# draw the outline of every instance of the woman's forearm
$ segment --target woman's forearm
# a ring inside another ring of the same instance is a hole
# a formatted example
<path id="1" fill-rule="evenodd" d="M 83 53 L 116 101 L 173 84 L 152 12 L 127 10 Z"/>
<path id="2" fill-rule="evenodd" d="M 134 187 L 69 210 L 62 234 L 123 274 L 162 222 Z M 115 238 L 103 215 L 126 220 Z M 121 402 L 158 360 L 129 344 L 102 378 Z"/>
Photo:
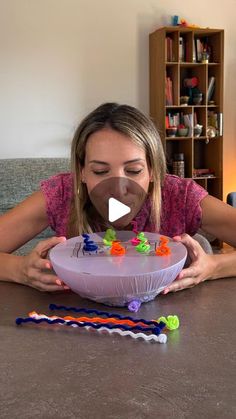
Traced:
<path id="1" fill-rule="evenodd" d="M 215 254 L 210 256 L 214 259 L 215 268 L 211 279 L 215 279 L 227 277 L 236 277 L 236 251 L 231 251 L 233 252 L 222 254 Z"/>
<path id="2" fill-rule="evenodd" d="M 25 256 L 18 256 L 11 254 L 4 253 L 0 253 L 0 281 L 17 282 L 21 282 L 22 278 L 22 272 L 21 274 L 22 266 L 22 260 Z"/>

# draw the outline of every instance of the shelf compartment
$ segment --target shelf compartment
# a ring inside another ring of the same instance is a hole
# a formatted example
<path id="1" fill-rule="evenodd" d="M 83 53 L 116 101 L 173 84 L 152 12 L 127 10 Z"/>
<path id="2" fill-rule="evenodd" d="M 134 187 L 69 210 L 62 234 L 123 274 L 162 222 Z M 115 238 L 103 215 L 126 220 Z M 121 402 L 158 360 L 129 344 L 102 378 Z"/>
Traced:
<path id="1" fill-rule="evenodd" d="M 192 139 L 190 139 L 186 137 L 184 139 L 175 137 L 177 138 L 172 138 L 171 141 L 166 141 L 166 152 L 167 166 L 170 173 L 172 173 L 172 165 L 174 154 L 184 153 L 185 171 L 185 177 L 192 177 L 192 162 L 193 164 L 192 158 L 193 160 L 192 151 Z"/>
<path id="2" fill-rule="evenodd" d="M 193 93 L 192 89 L 185 86 L 184 80 L 187 79 L 191 79 L 195 77 L 198 79 L 198 83 L 197 88 L 203 95 L 203 99 L 201 103 L 201 105 L 205 105 L 206 103 L 206 95 L 207 89 L 206 76 L 207 72 L 205 64 L 200 64 L 196 66 L 191 65 L 183 66 L 181 64 L 180 71 L 180 96 L 190 96 L 190 100 L 191 102 L 191 97 Z M 190 106 L 194 104 L 190 102 Z"/>
<path id="3" fill-rule="evenodd" d="M 221 163 L 222 149 L 222 142 L 220 137 L 216 137 L 210 140 L 207 144 L 207 140 L 203 140 L 195 139 L 194 142 L 194 157 L 193 161 L 194 165 L 194 169 L 199 169 L 206 168 L 211 169 L 215 176 L 220 178 L 222 175 L 222 167 Z"/>

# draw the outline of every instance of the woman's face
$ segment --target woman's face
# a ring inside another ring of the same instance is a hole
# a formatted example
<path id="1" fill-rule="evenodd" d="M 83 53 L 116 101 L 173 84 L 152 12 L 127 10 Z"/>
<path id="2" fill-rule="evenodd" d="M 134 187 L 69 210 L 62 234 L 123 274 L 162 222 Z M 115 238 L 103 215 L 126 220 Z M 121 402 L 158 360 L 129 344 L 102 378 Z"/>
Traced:
<path id="1" fill-rule="evenodd" d="M 113 223 L 114 227 L 119 228 L 127 226 L 136 215 L 140 209 L 146 197 L 151 179 L 151 173 L 148 167 L 144 150 L 135 144 L 129 137 L 109 128 L 105 128 L 91 135 L 87 141 L 85 157 L 85 164 L 82 170 L 82 181 L 86 184 L 89 196 L 93 204 L 105 220 L 108 215 L 108 201 L 111 196 L 131 208 L 131 212 Z"/>
<path id="2" fill-rule="evenodd" d="M 148 167 L 144 150 L 136 145 L 130 138 L 110 128 L 105 128 L 96 132 L 89 137 L 86 147 L 85 162 L 84 168 L 82 170 L 82 179 L 86 184 L 89 194 L 100 182 L 110 178 L 117 178 L 121 177 L 130 179 L 138 184 L 147 193 L 148 191 L 151 175 L 150 171 Z"/>

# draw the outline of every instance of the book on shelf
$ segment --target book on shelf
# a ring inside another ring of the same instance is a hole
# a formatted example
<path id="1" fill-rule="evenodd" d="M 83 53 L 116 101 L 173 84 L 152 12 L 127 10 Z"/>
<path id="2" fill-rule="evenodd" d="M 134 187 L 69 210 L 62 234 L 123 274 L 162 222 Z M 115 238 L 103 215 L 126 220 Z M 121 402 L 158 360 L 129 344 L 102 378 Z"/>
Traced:
<path id="1" fill-rule="evenodd" d="M 208 104 L 211 99 L 212 99 L 214 91 L 215 85 L 215 76 L 211 76 L 208 81 L 207 98 L 207 102 Z"/>
<path id="2" fill-rule="evenodd" d="M 184 114 L 183 117 L 183 121 L 185 126 L 189 128 L 188 135 L 188 136 L 192 136 L 193 134 L 193 115 L 192 113 L 190 114 Z"/>
<path id="3" fill-rule="evenodd" d="M 195 38 L 195 41 L 193 45 L 193 62 L 204 62 L 204 55 L 207 54 L 207 63 L 212 54 L 211 47 L 212 46 L 210 46 L 208 37 L 204 37 L 206 38 Z"/>
<path id="4" fill-rule="evenodd" d="M 185 44 L 184 39 L 181 35 L 179 38 L 179 60 L 180 62 L 184 62 L 185 60 Z"/>
<path id="5" fill-rule="evenodd" d="M 201 62 L 202 60 L 203 45 L 200 39 L 198 38 L 196 38 L 195 43 L 196 47 L 195 48 L 196 62 Z"/>
<path id="6" fill-rule="evenodd" d="M 166 55 L 165 59 L 167 62 L 171 62 L 174 61 L 173 52 L 173 39 L 169 36 L 167 36 L 165 40 L 165 45 L 166 43 L 165 47 Z"/>
<path id="7" fill-rule="evenodd" d="M 172 106 L 173 104 L 173 86 L 172 81 L 170 77 L 166 76 L 165 83 L 165 92 L 166 102 L 166 106 Z"/>
<path id="8" fill-rule="evenodd" d="M 172 112 L 168 112 L 166 116 L 166 124 L 165 122 L 166 128 L 167 128 L 171 126 L 174 126 L 178 127 L 179 125 L 183 125 L 188 128 L 189 128 L 188 135 L 188 136 L 192 136 L 193 132 L 193 115 L 191 114 L 185 114 L 182 112 L 178 112 L 170 111 Z"/>
<path id="9" fill-rule="evenodd" d="M 222 112 L 221 112 L 217 114 L 217 121 L 218 135 L 221 136 L 223 135 L 223 116 Z"/>
<path id="10" fill-rule="evenodd" d="M 196 63 L 197 60 L 196 55 L 196 51 L 195 42 L 193 39 L 193 54 L 192 59 L 193 63 Z"/>
<path id="11" fill-rule="evenodd" d="M 175 126 L 177 127 L 180 123 L 180 114 L 178 112 L 172 113 L 174 112 L 168 112 L 168 114 L 166 116 L 166 128 L 167 128 L 171 126 Z"/>
<path id="12" fill-rule="evenodd" d="M 215 176 L 215 173 L 213 169 L 209 168 L 197 168 L 199 169 L 194 168 L 193 171 L 193 177 L 211 177 Z"/>

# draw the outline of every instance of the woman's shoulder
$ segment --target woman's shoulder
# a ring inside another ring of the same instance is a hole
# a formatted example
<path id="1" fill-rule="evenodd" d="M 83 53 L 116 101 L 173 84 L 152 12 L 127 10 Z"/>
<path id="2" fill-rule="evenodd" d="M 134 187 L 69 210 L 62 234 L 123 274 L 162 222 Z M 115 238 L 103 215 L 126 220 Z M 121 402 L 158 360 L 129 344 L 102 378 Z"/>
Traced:
<path id="1" fill-rule="evenodd" d="M 42 190 L 48 194 L 54 194 L 58 195 L 59 194 L 64 196 L 65 195 L 69 195 L 71 196 L 73 189 L 73 178 L 72 173 L 68 172 L 64 173 L 60 173 L 52 176 L 45 180 L 41 181 L 40 186 Z"/>
<path id="2" fill-rule="evenodd" d="M 65 201 L 72 198 L 73 192 L 73 177 L 71 173 L 59 173 L 49 178 L 42 181 L 41 180 L 40 187 L 41 189 L 44 193 L 46 195 L 47 199 L 56 199 L 61 201 Z"/>
<path id="3" fill-rule="evenodd" d="M 73 195 L 73 177 L 71 173 L 60 173 L 42 181 L 40 186 L 45 198 L 46 204 L 46 208 L 49 224 L 54 231 L 55 231 L 57 235 L 66 235 L 66 228 L 67 224 L 70 205 Z"/>
<path id="4" fill-rule="evenodd" d="M 43 183 L 50 185 L 54 185 L 55 186 L 58 184 L 71 184 L 72 186 L 73 178 L 72 173 L 70 172 L 63 172 L 51 176 L 48 178 L 41 181 L 41 185 Z"/>
<path id="5" fill-rule="evenodd" d="M 195 234 L 199 228 L 201 224 L 202 213 L 200 204 L 201 200 L 207 196 L 208 192 L 198 184 L 192 178 L 182 178 L 172 175 L 166 175 L 162 189 L 162 203 L 161 232 L 172 237 L 172 236 L 181 234 L 185 232 L 191 235 Z"/>
<path id="6" fill-rule="evenodd" d="M 175 195 L 175 196 L 181 193 L 182 194 L 188 195 L 193 193 L 197 193 L 203 196 L 207 196 L 207 191 L 194 181 L 193 179 L 189 178 L 181 178 L 177 176 L 168 174 L 165 177 L 162 188 L 162 192 L 164 196 L 171 194 L 171 195 Z"/>
<path id="7" fill-rule="evenodd" d="M 185 187 L 193 180 L 190 178 L 181 178 L 175 175 L 170 174 L 166 174 L 164 180 L 163 186 L 165 189 L 172 188 L 177 189 L 180 187 Z"/>

